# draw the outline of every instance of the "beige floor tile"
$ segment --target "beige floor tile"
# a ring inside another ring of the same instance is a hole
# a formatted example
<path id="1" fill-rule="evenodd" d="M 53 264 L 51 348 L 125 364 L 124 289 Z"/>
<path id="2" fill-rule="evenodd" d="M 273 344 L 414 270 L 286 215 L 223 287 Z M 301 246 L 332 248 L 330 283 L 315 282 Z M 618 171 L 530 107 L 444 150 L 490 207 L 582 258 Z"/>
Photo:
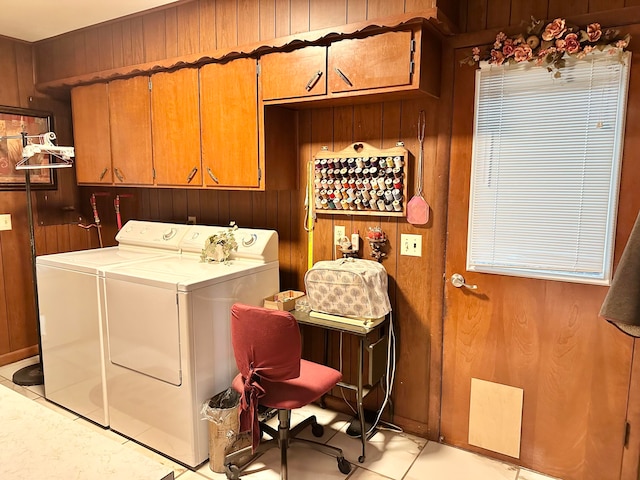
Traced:
<path id="1" fill-rule="evenodd" d="M 176 480 L 206 480 L 204 479 L 209 478 L 211 477 L 206 477 L 196 472 L 190 471 L 192 470 L 188 470 L 183 473 L 182 473 L 175 477 Z M 223 475 L 223 476 L 219 478 L 223 478 L 226 479 L 226 476 Z"/>
<path id="2" fill-rule="evenodd" d="M 362 451 L 361 439 L 349 437 L 345 432 L 346 428 L 335 435 L 328 443 L 342 449 L 345 456 L 351 463 L 387 477 L 398 480 L 402 479 L 427 441 L 422 438 L 410 434 L 385 431 L 379 431 L 366 443 L 366 457 L 364 463 L 357 463 Z"/>
<path id="3" fill-rule="evenodd" d="M 145 447 L 132 441 L 127 441 L 124 445 L 130 448 L 135 451 L 142 453 L 149 458 L 153 459 L 158 462 L 174 470 L 174 476 L 177 477 L 182 474 L 189 470 L 185 467 L 172 460 Z"/>
<path id="4" fill-rule="evenodd" d="M 8 380 L 12 380 L 13 374 L 17 371 L 24 367 L 37 363 L 39 360 L 39 356 L 34 356 L 11 364 L 0 367 L 0 377 L 4 377 Z"/>
<path id="5" fill-rule="evenodd" d="M 33 400 L 36 402 L 60 414 L 61 415 L 74 420 L 80 418 L 78 415 L 57 405 L 54 403 L 49 401 L 42 397 Z"/>
<path id="6" fill-rule="evenodd" d="M 5 379 L 0 381 L 0 384 L 32 400 L 36 399 L 41 398 L 39 395 L 28 389 L 22 386 L 14 384 L 11 380 Z"/>
<path id="7" fill-rule="evenodd" d="M 436 442 L 429 442 L 411 467 L 404 480 L 423 480 L 427 477 L 431 480 L 516 480 L 518 471 L 517 467 L 456 448 L 443 445 Z"/>
<path id="8" fill-rule="evenodd" d="M 82 417 L 77 416 L 75 420 L 76 423 L 81 424 L 88 428 L 109 438 L 121 444 L 123 444 L 129 441 L 128 439 L 111 430 L 104 428 L 89 421 Z"/>
<path id="9" fill-rule="evenodd" d="M 390 480 L 390 478 L 371 471 L 367 470 L 363 468 L 356 468 L 353 472 L 348 478 L 348 480 Z"/>
<path id="10" fill-rule="evenodd" d="M 546 475 L 526 469 L 520 468 L 517 478 L 517 480 L 560 480 L 555 477 L 546 476 Z"/>
<path id="11" fill-rule="evenodd" d="M 344 480 L 346 475 L 340 472 L 335 458 L 315 450 L 303 447 L 294 447 L 288 450 L 288 464 L 289 478 L 297 480 Z M 280 454 L 279 449 L 275 448 L 268 451 L 243 472 L 241 478 L 248 480 L 280 480 Z"/>
<path id="12" fill-rule="evenodd" d="M 226 474 L 222 473 L 213 472 L 209 466 L 209 462 L 207 461 L 197 469 L 197 473 L 203 477 L 209 479 L 218 480 L 222 480 L 226 479 Z"/>
<path id="13" fill-rule="evenodd" d="M 292 411 L 291 422 L 291 426 L 294 427 L 299 423 L 312 415 L 316 416 L 318 423 L 324 427 L 324 432 L 321 438 L 313 436 L 310 428 L 306 428 L 298 437 L 315 441 L 322 443 L 326 443 L 340 430 L 344 428 L 350 422 L 351 417 L 341 413 L 326 409 L 314 404 L 311 404 L 304 407 Z M 274 429 L 279 428 L 277 414 L 266 423 Z"/>

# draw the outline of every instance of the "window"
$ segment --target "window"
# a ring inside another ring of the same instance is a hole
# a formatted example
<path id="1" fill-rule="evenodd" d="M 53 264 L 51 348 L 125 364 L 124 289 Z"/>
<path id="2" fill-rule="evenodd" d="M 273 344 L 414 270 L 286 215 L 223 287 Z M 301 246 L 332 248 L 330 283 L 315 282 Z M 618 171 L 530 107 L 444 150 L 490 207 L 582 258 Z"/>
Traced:
<path id="1" fill-rule="evenodd" d="M 467 258 L 467 270 L 500 274 L 608 285 L 611 278 L 612 262 L 629 68 L 629 53 L 618 56 L 599 53 L 582 60 L 568 57 L 559 79 L 544 68 L 527 63 L 500 67 L 483 65 L 476 75 L 476 98 Z"/>

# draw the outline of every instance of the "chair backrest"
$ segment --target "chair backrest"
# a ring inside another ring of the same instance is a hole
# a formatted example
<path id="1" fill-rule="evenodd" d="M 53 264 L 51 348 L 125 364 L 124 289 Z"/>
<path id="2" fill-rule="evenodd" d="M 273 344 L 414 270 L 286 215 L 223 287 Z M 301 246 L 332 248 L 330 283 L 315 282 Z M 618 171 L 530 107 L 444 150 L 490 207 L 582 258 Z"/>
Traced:
<path id="1" fill-rule="evenodd" d="M 300 377 L 301 344 L 299 328 L 296 320 L 289 312 L 269 309 L 236 303 L 231 308 L 231 336 L 235 359 L 238 369 L 244 378 L 248 377 L 252 367 L 255 374 L 270 381 L 281 381 Z"/>

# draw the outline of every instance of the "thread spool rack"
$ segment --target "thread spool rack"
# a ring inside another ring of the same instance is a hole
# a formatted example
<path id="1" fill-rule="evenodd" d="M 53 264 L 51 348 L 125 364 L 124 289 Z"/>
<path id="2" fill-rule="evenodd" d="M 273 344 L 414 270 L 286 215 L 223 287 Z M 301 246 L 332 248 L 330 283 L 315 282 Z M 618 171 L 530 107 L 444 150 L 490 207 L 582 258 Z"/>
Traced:
<path id="1" fill-rule="evenodd" d="M 368 215 L 404 217 L 406 213 L 408 174 L 408 152 L 401 141 L 395 147 L 387 149 L 378 149 L 364 142 L 357 142 L 338 152 L 330 152 L 326 146 L 314 156 L 313 180 L 316 214 Z"/>

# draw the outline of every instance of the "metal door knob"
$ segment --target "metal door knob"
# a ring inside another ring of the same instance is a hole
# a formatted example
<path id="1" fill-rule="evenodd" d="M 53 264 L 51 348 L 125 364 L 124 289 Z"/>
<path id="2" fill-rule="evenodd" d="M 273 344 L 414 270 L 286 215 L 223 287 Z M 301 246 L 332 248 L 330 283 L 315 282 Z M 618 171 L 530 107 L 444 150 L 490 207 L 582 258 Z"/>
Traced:
<path id="1" fill-rule="evenodd" d="M 474 290 L 478 288 L 477 285 L 470 285 L 465 283 L 465 279 L 464 278 L 461 274 L 456 273 L 451 276 L 451 282 L 454 287 L 459 288 L 464 287 L 469 289 Z"/>

